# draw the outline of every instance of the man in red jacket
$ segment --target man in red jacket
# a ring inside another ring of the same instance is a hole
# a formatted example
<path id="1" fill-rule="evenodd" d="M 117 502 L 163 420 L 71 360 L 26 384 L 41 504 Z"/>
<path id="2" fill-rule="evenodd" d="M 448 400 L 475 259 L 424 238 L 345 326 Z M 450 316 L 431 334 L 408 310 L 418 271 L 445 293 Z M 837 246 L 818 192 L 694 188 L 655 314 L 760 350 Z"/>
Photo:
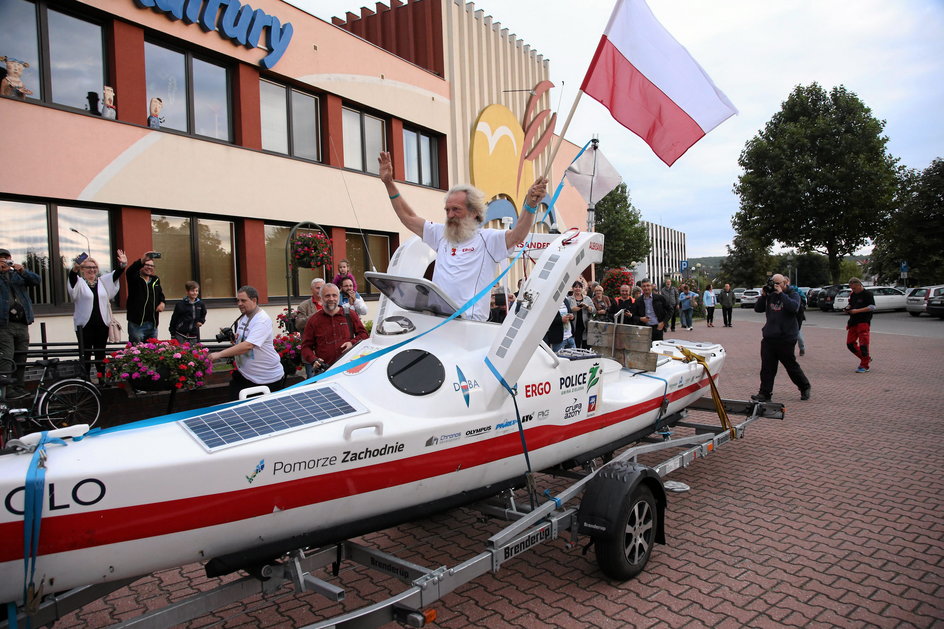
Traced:
<path id="1" fill-rule="evenodd" d="M 336 362 L 341 355 L 368 336 L 367 332 L 356 312 L 349 309 L 342 309 L 339 304 L 340 294 L 338 287 L 329 282 L 321 289 L 321 295 L 323 308 L 308 318 L 302 338 L 301 350 L 303 362 L 314 366 L 316 372 Z"/>

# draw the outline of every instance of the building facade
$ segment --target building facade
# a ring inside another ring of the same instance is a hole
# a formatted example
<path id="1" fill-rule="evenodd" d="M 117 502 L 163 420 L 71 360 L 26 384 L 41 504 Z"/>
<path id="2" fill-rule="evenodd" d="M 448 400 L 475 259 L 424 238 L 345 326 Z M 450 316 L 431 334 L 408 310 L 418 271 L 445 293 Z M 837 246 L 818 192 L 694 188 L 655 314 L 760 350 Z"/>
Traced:
<path id="1" fill-rule="evenodd" d="M 655 283 L 660 286 L 667 277 L 677 281 L 684 275 L 680 272 L 681 261 L 687 259 L 686 246 L 686 233 L 666 227 L 658 224 L 644 221 L 652 247 L 646 261 L 648 277 Z"/>
<path id="2" fill-rule="evenodd" d="M 288 271 L 285 242 L 292 227 L 303 221 L 319 224 L 333 241 L 332 261 L 348 258 L 368 299 L 375 294 L 363 279 L 364 270 L 385 270 L 391 253 L 408 234 L 395 218 L 377 175 L 377 152 L 388 149 L 393 155 L 396 178 L 411 205 L 426 218 L 441 221 L 442 195 L 451 185 L 472 179 L 503 207 L 501 216 L 518 211 L 520 193 L 494 174 L 508 171 L 506 163 L 526 164 L 523 187 L 546 166 L 548 151 L 540 145 L 554 130 L 550 115 L 529 126 L 527 117 L 547 109 L 547 89 L 535 96 L 510 90 L 538 88 L 548 75 L 548 62 L 472 6 L 450 0 L 422 0 L 377 7 L 375 22 L 360 18 L 366 29 L 392 34 L 393 40 L 372 39 L 321 20 L 279 0 L 260 0 L 252 5 L 208 0 L 4 0 L 0 5 L 0 56 L 7 57 L 0 121 L 9 151 L 0 175 L 0 208 L 6 219 L 0 244 L 44 278 L 34 295 L 37 313 L 50 329 L 50 340 L 73 339 L 65 271 L 80 252 L 91 253 L 105 273 L 113 267 L 117 248 L 135 258 L 152 249 L 163 253 L 156 268 L 169 300 L 181 298 L 185 280 L 198 280 L 212 313 L 207 326 L 227 325 L 233 317 L 232 299 L 238 285 L 252 284 L 276 312 L 289 294 L 304 297 L 311 279 L 326 269 Z M 506 109 L 511 139 L 519 139 L 507 160 L 475 159 L 476 148 L 497 141 L 479 128 L 483 112 L 494 106 Z M 553 221 L 562 227 L 582 221 L 583 205 L 574 191 L 565 190 Z M 577 148 L 566 143 L 551 171 L 559 176 Z M 410 53 L 389 42 L 410 42 Z"/>

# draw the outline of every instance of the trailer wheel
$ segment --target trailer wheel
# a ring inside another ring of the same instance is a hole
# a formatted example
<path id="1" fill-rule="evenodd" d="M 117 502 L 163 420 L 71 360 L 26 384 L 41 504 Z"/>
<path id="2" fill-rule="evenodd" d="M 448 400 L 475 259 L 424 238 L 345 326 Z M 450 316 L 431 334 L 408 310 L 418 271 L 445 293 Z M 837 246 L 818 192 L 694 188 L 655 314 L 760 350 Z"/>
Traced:
<path id="1" fill-rule="evenodd" d="M 635 577 L 644 569 L 651 555 L 658 526 L 659 513 L 651 490 L 644 484 L 640 484 L 629 494 L 624 495 L 614 533 L 600 536 L 595 539 L 595 550 L 598 565 L 605 575 L 615 580 L 624 581 Z"/>

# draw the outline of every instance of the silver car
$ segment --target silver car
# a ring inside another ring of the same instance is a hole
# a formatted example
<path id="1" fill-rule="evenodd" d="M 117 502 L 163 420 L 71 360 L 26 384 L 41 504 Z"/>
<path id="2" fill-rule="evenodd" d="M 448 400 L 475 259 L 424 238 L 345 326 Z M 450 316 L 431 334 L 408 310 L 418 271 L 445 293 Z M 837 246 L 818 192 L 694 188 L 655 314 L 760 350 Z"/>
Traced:
<path id="1" fill-rule="evenodd" d="M 741 308 L 746 308 L 748 307 L 753 308 L 757 300 L 761 294 L 761 289 L 747 289 L 741 294 L 740 305 Z"/>
<path id="2" fill-rule="evenodd" d="M 864 288 L 872 294 L 874 300 L 875 310 L 904 310 L 906 307 L 906 298 L 904 292 L 894 287 L 876 286 L 870 286 Z M 851 291 L 850 289 L 843 289 L 834 297 L 833 308 L 840 311 L 847 307 Z"/>
<path id="3" fill-rule="evenodd" d="M 944 285 L 937 285 L 935 286 L 928 286 L 913 288 L 908 292 L 906 300 L 906 309 L 911 316 L 918 317 L 923 313 L 927 313 L 927 302 L 935 293 L 939 293 L 944 290 Z"/>

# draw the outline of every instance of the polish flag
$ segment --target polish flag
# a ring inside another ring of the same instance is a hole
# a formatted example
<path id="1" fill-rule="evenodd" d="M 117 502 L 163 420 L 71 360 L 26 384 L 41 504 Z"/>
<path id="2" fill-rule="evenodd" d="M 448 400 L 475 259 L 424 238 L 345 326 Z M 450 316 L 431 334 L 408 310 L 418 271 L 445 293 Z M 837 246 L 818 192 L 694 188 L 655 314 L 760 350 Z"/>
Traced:
<path id="1" fill-rule="evenodd" d="M 738 111 L 693 58 L 657 20 L 644 0 L 618 0 L 580 89 L 607 107 L 616 120 L 642 138 L 669 167 L 704 135 Z"/>

